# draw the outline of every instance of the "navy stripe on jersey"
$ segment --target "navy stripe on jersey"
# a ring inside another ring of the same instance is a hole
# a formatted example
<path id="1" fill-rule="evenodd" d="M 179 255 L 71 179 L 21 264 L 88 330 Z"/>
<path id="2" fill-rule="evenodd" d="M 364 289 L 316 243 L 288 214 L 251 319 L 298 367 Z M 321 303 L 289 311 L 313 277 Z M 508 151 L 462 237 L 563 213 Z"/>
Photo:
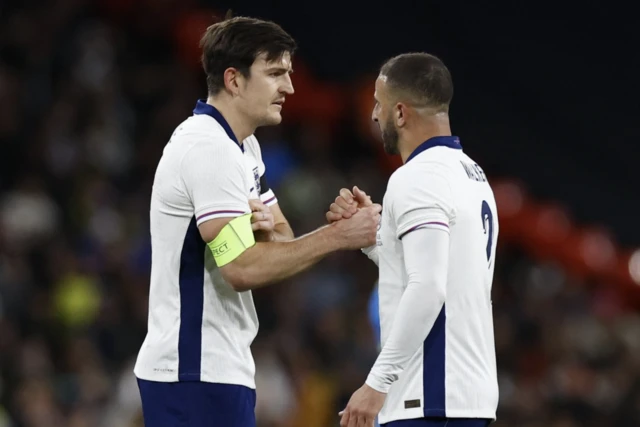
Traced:
<path id="1" fill-rule="evenodd" d="M 424 417 L 446 417 L 445 398 L 445 348 L 446 336 L 445 329 L 446 319 L 445 306 L 444 304 L 431 330 L 424 343 L 423 354 L 424 354 L 423 367 Z"/>
<path id="2" fill-rule="evenodd" d="M 455 136 L 437 136 L 431 138 L 427 140 L 421 144 L 410 154 L 405 163 L 409 161 L 422 152 L 434 147 L 443 146 L 455 149 L 462 149 L 459 137 Z"/>
<path id="3" fill-rule="evenodd" d="M 266 192 L 270 190 L 270 188 L 267 182 L 266 175 L 266 171 L 260 178 L 259 182 L 260 184 L 260 193 L 261 195 L 266 193 Z"/>
<path id="4" fill-rule="evenodd" d="M 179 281 L 180 299 L 180 324 L 178 348 L 179 366 L 179 381 L 200 381 L 203 313 L 204 301 L 204 262 L 206 244 L 201 237 L 194 217 L 191 221 L 187 230 L 182 249 L 180 261 Z"/>

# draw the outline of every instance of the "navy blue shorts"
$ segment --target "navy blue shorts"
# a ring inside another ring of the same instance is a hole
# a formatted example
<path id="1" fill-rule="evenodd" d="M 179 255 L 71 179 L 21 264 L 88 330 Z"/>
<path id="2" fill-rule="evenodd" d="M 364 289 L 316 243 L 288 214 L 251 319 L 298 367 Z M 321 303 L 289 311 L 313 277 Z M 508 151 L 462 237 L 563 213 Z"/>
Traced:
<path id="1" fill-rule="evenodd" d="M 256 427 L 255 412 L 256 394 L 254 390 L 244 386 L 224 384 L 199 382 L 182 382 L 166 383 L 149 381 L 138 379 L 145 427 Z"/>
<path id="2" fill-rule="evenodd" d="M 491 420 L 483 419 L 443 418 L 436 419 L 432 418 L 423 418 L 417 419 L 395 421 L 381 425 L 384 427 L 486 427 L 490 424 Z"/>

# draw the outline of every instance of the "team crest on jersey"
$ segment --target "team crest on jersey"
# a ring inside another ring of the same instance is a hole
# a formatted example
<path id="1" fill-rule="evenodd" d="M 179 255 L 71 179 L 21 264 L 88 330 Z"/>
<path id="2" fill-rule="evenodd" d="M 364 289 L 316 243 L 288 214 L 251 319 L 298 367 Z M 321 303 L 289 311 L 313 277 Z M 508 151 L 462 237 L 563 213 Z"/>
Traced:
<path id="1" fill-rule="evenodd" d="M 255 187 L 258 194 L 261 194 L 261 188 L 259 171 L 259 167 L 255 167 L 254 169 L 253 167 L 253 172 L 255 184 Z"/>

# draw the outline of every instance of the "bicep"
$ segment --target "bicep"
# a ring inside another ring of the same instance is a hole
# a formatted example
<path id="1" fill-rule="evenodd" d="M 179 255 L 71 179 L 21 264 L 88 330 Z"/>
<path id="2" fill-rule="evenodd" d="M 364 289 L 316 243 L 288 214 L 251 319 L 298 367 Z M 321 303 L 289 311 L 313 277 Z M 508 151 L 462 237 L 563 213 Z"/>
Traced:
<path id="1" fill-rule="evenodd" d="M 218 268 L 222 276 L 234 289 L 238 291 L 242 290 L 244 268 L 253 264 L 256 262 L 255 241 L 247 243 L 246 239 L 240 239 L 239 236 L 248 233 L 253 234 L 249 224 L 249 229 L 244 231 L 236 229 L 237 224 L 231 226 L 235 229 L 224 231 L 232 235 L 223 235 L 219 241 L 215 241 L 235 217 L 226 217 L 213 219 L 202 223 L 198 226 L 201 237 L 207 244 L 208 248 L 212 253 L 217 264 L 220 265 L 218 260 L 224 260 L 225 257 L 231 256 L 232 258 Z"/>
<path id="2" fill-rule="evenodd" d="M 402 174 L 398 174 L 390 184 L 387 193 L 392 214 L 395 219 L 397 230 L 397 237 L 401 239 L 406 234 L 418 228 L 435 228 L 447 231 L 455 219 L 455 213 L 453 197 L 447 178 L 438 174 L 420 170 L 416 171 L 406 171 Z"/>
<path id="3" fill-rule="evenodd" d="M 409 284 L 417 284 L 426 286 L 425 291 L 431 292 L 435 291 L 444 294 L 448 272 L 449 258 L 449 246 L 450 236 L 447 230 L 436 228 L 418 228 L 406 234 L 402 239 L 402 243 L 405 266 Z"/>
<path id="4" fill-rule="evenodd" d="M 218 236 L 220 232 L 234 217 L 225 217 L 223 218 L 217 218 L 205 221 L 200 223 L 198 227 L 201 237 L 205 243 L 209 244 L 211 242 Z"/>
<path id="5" fill-rule="evenodd" d="M 247 191 L 245 187 L 242 158 L 232 150 L 234 147 L 221 146 L 214 143 L 198 142 L 183 158 L 181 166 L 181 173 L 186 191 L 193 205 L 194 212 L 199 226 L 206 221 L 228 217 L 235 217 L 249 212 Z"/>

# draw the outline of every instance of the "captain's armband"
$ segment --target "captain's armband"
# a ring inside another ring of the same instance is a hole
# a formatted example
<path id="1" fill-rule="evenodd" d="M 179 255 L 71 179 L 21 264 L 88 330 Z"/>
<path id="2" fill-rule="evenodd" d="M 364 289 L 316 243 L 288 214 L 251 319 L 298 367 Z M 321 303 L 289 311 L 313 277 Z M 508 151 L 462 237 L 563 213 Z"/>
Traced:
<path id="1" fill-rule="evenodd" d="M 251 225 L 251 213 L 233 219 L 226 225 L 222 229 L 216 238 L 208 244 L 217 265 L 221 267 L 233 261 L 249 248 L 255 245 L 255 239 Z"/>

